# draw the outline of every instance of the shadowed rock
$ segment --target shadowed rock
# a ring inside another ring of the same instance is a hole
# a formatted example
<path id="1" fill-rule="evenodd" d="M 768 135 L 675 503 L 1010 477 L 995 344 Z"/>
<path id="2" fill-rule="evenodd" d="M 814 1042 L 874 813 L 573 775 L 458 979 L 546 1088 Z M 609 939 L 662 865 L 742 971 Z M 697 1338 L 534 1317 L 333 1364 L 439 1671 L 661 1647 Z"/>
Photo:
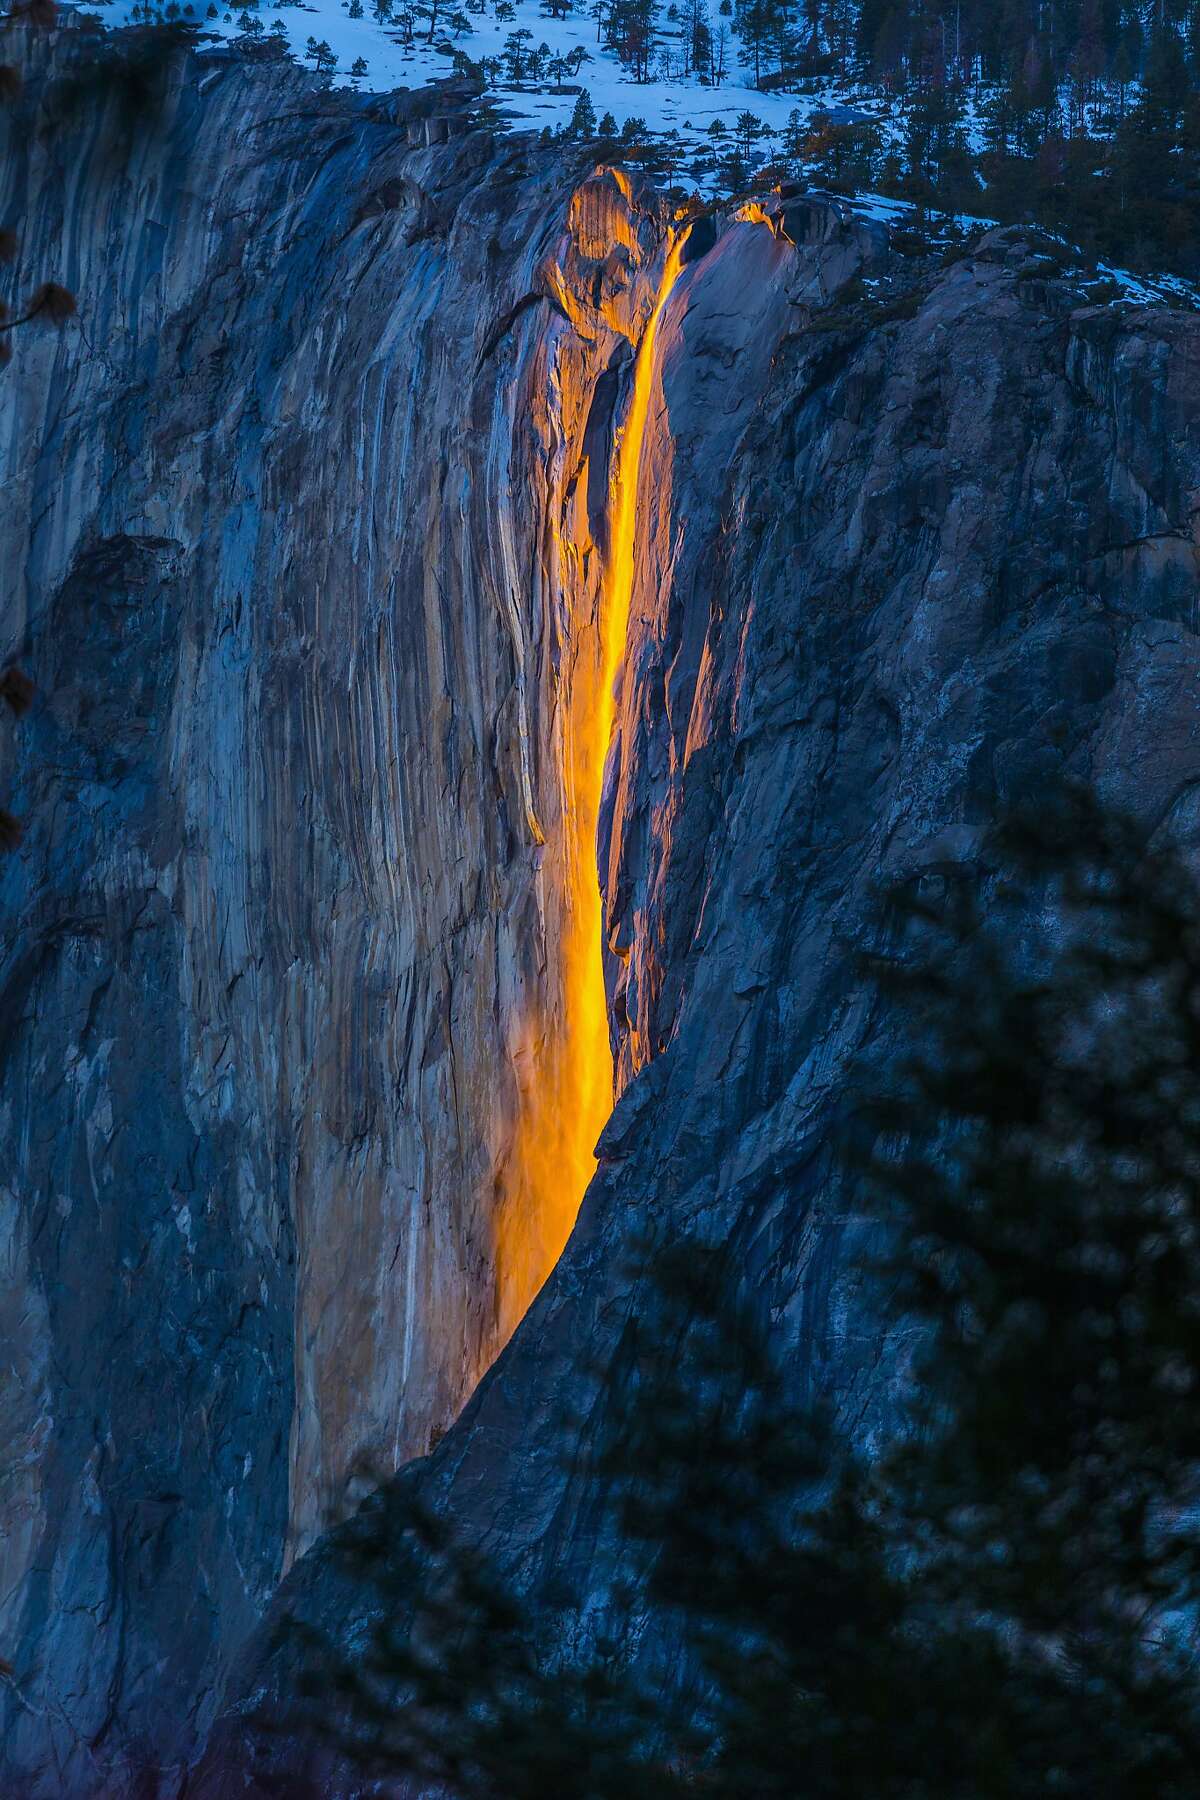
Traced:
<path id="1" fill-rule="evenodd" d="M 28 132 L 4 163 L 31 267 L 69 266 L 80 322 L 19 346 L 7 382 L 0 529 L 13 582 L 0 655 L 27 668 L 40 697 L 0 770 L 28 833 L 0 871 L 0 1197 L 4 1460 L 2 1790 L 28 1796 L 174 1794 L 228 1701 L 189 1797 L 244 1790 L 243 1696 L 287 1692 L 294 1671 L 253 1636 L 281 1576 L 347 1494 L 360 1455 L 391 1468 L 441 1442 L 401 1476 L 441 1502 L 536 1595 L 566 1561 L 593 1586 L 589 1631 L 605 1627 L 605 1517 L 563 1462 L 563 1404 L 582 1406 L 589 1432 L 620 1399 L 623 1321 L 643 1303 L 621 1252 L 633 1233 L 693 1230 L 727 1243 L 773 1316 L 802 1390 L 829 1393 L 863 1435 L 885 1422 L 895 1359 L 861 1272 L 867 1228 L 830 1171 L 829 1125 L 847 1085 L 888 1040 L 854 978 L 878 879 L 968 861 L 995 809 L 1065 768 L 1190 835 L 1200 770 L 1194 738 L 1200 320 L 1098 305 L 1034 234 L 994 232 L 950 264 L 894 255 L 883 230 L 813 197 L 703 222 L 662 320 L 645 448 L 635 593 L 599 846 L 611 1019 L 622 1093 L 569 1249 L 491 1372 L 553 1234 L 518 1208 L 528 1259 L 506 1264 L 502 1213 L 523 1083 L 550 1078 L 563 1018 L 564 732 L 595 643 L 610 445 L 663 254 L 666 212 L 653 194 L 471 126 L 468 105 L 329 97 L 298 71 L 216 59 L 176 70 L 165 117 L 130 145 L 92 115 L 50 145 Z M 349 1632 L 357 1603 L 320 1546 L 294 1568 L 281 1599 Z M 582 1346 L 613 1378 L 590 1389 L 577 1373 Z"/>

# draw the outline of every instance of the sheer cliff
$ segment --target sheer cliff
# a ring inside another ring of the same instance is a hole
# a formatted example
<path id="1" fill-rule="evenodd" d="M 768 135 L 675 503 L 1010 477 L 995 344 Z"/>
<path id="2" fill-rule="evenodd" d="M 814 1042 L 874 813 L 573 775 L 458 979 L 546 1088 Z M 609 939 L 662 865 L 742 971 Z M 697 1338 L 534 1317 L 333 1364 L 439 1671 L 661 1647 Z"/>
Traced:
<path id="1" fill-rule="evenodd" d="M 25 271 L 50 262 L 81 296 L 81 324 L 60 338 L 23 336 L 5 395 L 6 646 L 36 677 L 43 704 L 7 753 L 6 782 L 29 826 L 22 853 L 3 868 L 8 1368 L 5 1642 L 19 1647 L 4 1753 L 47 1794 L 120 1779 L 168 1719 L 201 1727 L 225 1653 L 352 1482 L 358 1459 L 385 1470 L 421 1451 L 451 1422 L 562 1247 L 612 1094 L 589 1114 L 568 1098 L 599 1058 L 569 1025 L 558 945 L 571 942 L 580 844 L 562 826 L 585 749 L 576 715 L 599 670 L 599 560 L 588 539 L 589 503 L 601 509 L 620 369 L 654 301 L 662 222 L 607 178 L 572 196 L 560 169 L 468 127 L 449 98 L 381 109 L 321 97 L 298 71 L 220 63 L 175 69 L 158 117 L 129 126 L 114 100 L 63 120 L 53 80 L 33 92 L 38 126 L 7 157 Z M 576 333 L 566 309 L 586 287 L 587 335 Z M 586 434 L 600 473 L 578 482 Z"/>
<path id="2" fill-rule="evenodd" d="M 3 383 L 5 645 L 37 678 L 40 704 L 0 757 L 27 839 L 1 870 L 0 1053 L 4 1477 L 0 1787 L 17 1796 L 176 1794 L 226 1703 L 189 1794 L 240 1793 L 249 1782 L 239 1700 L 289 1680 L 254 1632 L 276 1589 L 352 1629 L 355 1605 L 314 1540 L 365 1464 L 423 1487 L 540 1593 L 564 1561 L 594 1579 L 588 1631 L 604 1620 L 604 1511 L 563 1452 L 562 1402 L 577 1390 L 586 1432 L 621 1398 L 624 1326 L 642 1300 L 622 1249 L 633 1234 L 697 1230 L 725 1244 L 794 1355 L 797 1383 L 832 1394 L 863 1433 L 887 1404 L 892 1354 L 859 1273 L 863 1226 L 828 1168 L 828 1125 L 846 1081 L 881 1033 L 854 975 L 878 879 L 969 860 L 998 804 L 1065 766 L 1187 834 L 1196 808 L 1196 514 L 1200 507 L 1200 319 L 1106 304 L 1061 248 L 1011 230 L 918 258 L 836 202 L 796 194 L 688 222 L 624 175 L 479 128 L 458 96 L 332 97 L 288 66 L 202 58 L 173 70 L 157 117 L 130 123 L 114 98 L 61 118 L 55 42 L 6 159 L 5 217 L 22 235 L 22 278 L 56 273 L 81 296 L 80 324 L 20 341 Z M 610 1097 L 609 1032 L 619 1098 L 564 1254 Z M 581 1389 L 579 1348 L 613 1378 Z"/>

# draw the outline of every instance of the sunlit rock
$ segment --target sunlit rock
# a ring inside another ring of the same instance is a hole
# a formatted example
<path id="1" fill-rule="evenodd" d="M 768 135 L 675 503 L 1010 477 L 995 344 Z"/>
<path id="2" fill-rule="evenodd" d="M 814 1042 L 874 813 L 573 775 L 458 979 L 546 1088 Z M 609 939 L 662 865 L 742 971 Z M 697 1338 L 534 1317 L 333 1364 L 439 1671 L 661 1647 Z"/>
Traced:
<path id="1" fill-rule="evenodd" d="M 315 1539 L 364 1481 L 434 1451 L 407 1472 L 539 1594 L 565 1559 L 596 1588 L 589 1629 L 603 1630 L 605 1578 L 596 1509 L 563 1455 L 563 1405 L 620 1406 L 620 1384 L 579 1385 L 579 1355 L 611 1369 L 641 1294 L 623 1253 L 635 1234 L 708 1233 L 770 1310 L 804 1390 L 828 1393 L 865 1435 L 886 1415 L 894 1357 L 862 1275 L 864 1226 L 829 1170 L 828 1123 L 861 1061 L 887 1044 L 856 975 L 878 880 L 967 860 L 998 805 L 1068 767 L 1158 820 L 1194 814 L 1194 498 L 1200 491 L 1200 323 L 1184 315 L 1090 305 L 1083 278 L 1030 281 L 1023 233 L 996 233 L 954 259 L 908 259 L 833 202 L 787 193 L 691 226 L 630 178 L 473 128 L 463 105 L 321 96 L 299 72 L 227 62 L 179 73 L 153 131 L 102 110 L 5 160 L 28 268 L 70 279 L 79 322 L 20 342 L 4 381 L 6 644 L 38 680 L 39 705 L 0 755 L 27 842 L 0 866 L 4 929 L 0 1061 L 4 1503 L 0 1790 L 41 1799 L 177 1791 L 225 1705 L 189 1797 L 241 1791 L 244 1694 L 287 1687 L 294 1670 L 254 1636 L 281 1578 L 333 1627 L 353 1629 L 354 1605 Z M 561 1261 L 614 1090 L 596 1175 Z"/>

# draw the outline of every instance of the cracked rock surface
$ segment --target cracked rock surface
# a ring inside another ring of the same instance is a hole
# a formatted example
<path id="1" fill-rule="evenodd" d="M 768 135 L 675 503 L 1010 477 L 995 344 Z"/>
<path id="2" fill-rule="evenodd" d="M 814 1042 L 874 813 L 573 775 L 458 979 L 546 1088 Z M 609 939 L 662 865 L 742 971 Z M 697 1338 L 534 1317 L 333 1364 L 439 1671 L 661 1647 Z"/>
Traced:
<path id="1" fill-rule="evenodd" d="M 582 1403 L 589 1433 L 620 1400 L 625 1325 L 644 1300 L 622 1250 L 637 1233 L 718 1239 L 771 1316 L 803 1390 L 827 1393 L 864 1435 L 886 1420 L 898 1360 L 861 1269 L 868 1228 L 829 1167 L 829 1124 L 846 1084 L 888 1037 L 854 975 L 878 880 L 969 861 L 997 808 L 1066 769 L 1189 840 L 1200 824 L 1196 612 L 1200 462 L 1200 318 L 1099 304 L 1038 238 L 996 231 L 952 259 L 912 259 L 830 201 L 781 195 L 757 218 L 701 220 L 659 328 L 630 631 L 600 830 L 606 970 L 621 1095 L 568 1250 L 517 1330 L 493 1216 L 522 1085 L 550 1059 L 564 1004 L 556 968 L 571 684 L 594 652 L 609 450 L 665 248 L 663 204 L 626 181 L 470 126 L 457 100 L 322 96 L 300 71 L 206 58 L 175 71 L 158 125 L 132 133 L 105 106 L 6 155 L 5 222 L 20 225 L 26 276 L 58 274 L 81 296 L 82 325 L 21 340 L 3 383 L 5 644 L 39 683 L 32 718 L 0 743 L 0 774 L 28 835 L 0 870 L 0 1655 L 0 1791 L 16 1798 L 176 1796 L 253 1792 L 240 1702 L 288 1686 L 293 1668 L 258 1632 L 275 1594 L 350 1632 L 359 1606 L 319 1541 L 327 1511 L 352 1496 L 360 1459 L 440 1501 L 537 1597 L 566 1559 L 593 1596 L 582 1630 L 602 1631 L 609 1571 L 603 1512 L 563 1453 L 563 1403 Z M 613 1379 L 589 1389 L 578 1372 L 581 1346 Z"/>
<path id="2" fill-rule="evenodd" d="M 45 132 L 73 34 L 60 32 L 31 91 L 31 123 L 3 160 L 26 271 L 54 267 L 81 297 L 81 323 L 23 339 L 6 377 L 0 522 L 7 582 L 4 646 L 37 680 L 38 707 L 0 746 L 5 797 L 28 823 L 24 847 L 0 866 L 0 1279 L 3 1506 L 0 1648 L 15 1670 L 0 1686 L 0 1788 L 7 1797 L 89 1795 L 176 1791 L 219 1698 L 228 1661 L 287 1567 L 363 1480 L 422 1453 L 450 1424 L 524 1308 L 529 1269 L 499 1266 L 496 1207 L 527 1067 L 561 1031 L 555 861 L 562 838 L 561 736 L 575 664 L 592 656 L 598 565 L 574 579 L 580 620 L 565 604 L 551 522 L 587 419 L 604 442 L 618 382 L 593 406 L 594 387 L 648 310 L 661 221 L 607 179 L 574 210 L 618 257 L 576 254 L 567 230 L 574 190 L 556 162 L 470 128 L 452 94 L 432 121 L 426 95 L 376 105 L 321 94 L 299 70 L 205 58 L 173 70 L 161 116 L 131 132 L 113 102 Z M 564 311 L 577 285 L 607 314 L 578 339 Z M 572 414 L 550 381 L 559 337 L 575 362 Z M 529 1268 L 552 1259 L 535 1217 L 525 1227 Z"/>

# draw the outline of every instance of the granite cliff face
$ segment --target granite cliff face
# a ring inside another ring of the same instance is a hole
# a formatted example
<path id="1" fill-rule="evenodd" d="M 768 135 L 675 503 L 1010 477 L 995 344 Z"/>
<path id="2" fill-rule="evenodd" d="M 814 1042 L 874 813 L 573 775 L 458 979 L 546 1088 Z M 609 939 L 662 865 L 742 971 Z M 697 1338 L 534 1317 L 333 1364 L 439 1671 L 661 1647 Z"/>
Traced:
<path id="1" fill-rule="evenodd" d="M 859 1274 L 863 1227 L 828 1169 L 828 1122 L 842 1087 L 881 1032 L 853 977 L 877 879 L 968 860 L 995 808 L 1064 766 L 1187 835 L 1200 794 L 1195 609 L 1200 471 L 1200 318 L 1103 304 L 1054 247 L 996 232 L 954 257 L 912 259 L 835 203 L 795 196 L 696 222 L 687 236 L 649 189 L 475 127 L 453 95 L 375 101 L 322 94 L 297 70 L 206 59 L 176 68 L 153 130 L 100 105 L 6 152 L 7 205 L 30 275 L 59 274 L 82 298 L 81 325 L 21 343 L 4 380 L 5 645 L 38 679 L 40 707 L 1 754 L 27 841 L 0 869 L 0 1182 L 3 1468 L 0 1789 L 16 1796 L 169 1794 L 219 1796 L 249 1787 L 239 1699 L 288 1683 L 253 1633 L 282 1577 L 353 1491 L 358 1460 L 422 1485 L 537 1593 L 564 1558 L 594 1583 L 588 1631 L 604 1620 L 604 1514 L 562 1455 L 561 1403 L 576 1385 L 580 1346 L 614 1373 L 586 1406 L 619 1406 L 625 1325 L 643 1299 L 621 1250 L 636 1231 L 712 1236 L 764 1298 L 803 1385 L 832 1393 L 864 1434 L 887 1408 L 892 1355 Z M 613 740 L 605 704 L 623 480 L 638 483 Z M 319 1545 L 289 1574 L 284 1597 L 349 1626 L 355 1605 Z M 609 1026 L 620 1094 L 576 1228 L 562 1256 L 607 1100 Z M 648 406 L 639 456 L 627 454 L 639 382 Z M 590 882 L 597 807 L 603 916 Z M 57 102 L 34 82 L 42 124 Z"/>
<path id="2" fill-rule="evenodd" d="M 523 1151 L 529 1095 L 552 1097 L 568 1032 L 559 960 L 578 845 L 562 828 L 573 700 L 599 665 L 597 556 L 565 583 L 560 526 L 597 386 L 651 307 L 662 224 L 608 179 L 573 200 L 559 168 L 452 120 L 321 99 L 299 72 L 218 63 L 176 70 L 157 128 L 126 131 L 114 106 L 18 147 L 11 209 L 31 269 L 48 260 L 85 300 L 80 329 L 23 342 L 5 395 L 7 631 L 45 699 L 4 770 L 30 831 L 21 856 L 5 865 L 4 1073 L 8 1467 L 4 1637 L 18 1663 L 3 1738 L 11 1792 L 121 1792 L 141 1762 L 202 1732 L 228 1650 L 346 1491 L 358 1457 L 386 1470 L 424 1450 L 455 1416 L 560 1250 L 583 1188 L 560 1141 L 553 1190 Z M 590 428 L 603 463 L 620 382 L 613 370 Z M 587 282 L 591 335 L 578 339 L 564 316 L 568 289 Z M 610 270 L 574 241 L 618 242 Z"/>

